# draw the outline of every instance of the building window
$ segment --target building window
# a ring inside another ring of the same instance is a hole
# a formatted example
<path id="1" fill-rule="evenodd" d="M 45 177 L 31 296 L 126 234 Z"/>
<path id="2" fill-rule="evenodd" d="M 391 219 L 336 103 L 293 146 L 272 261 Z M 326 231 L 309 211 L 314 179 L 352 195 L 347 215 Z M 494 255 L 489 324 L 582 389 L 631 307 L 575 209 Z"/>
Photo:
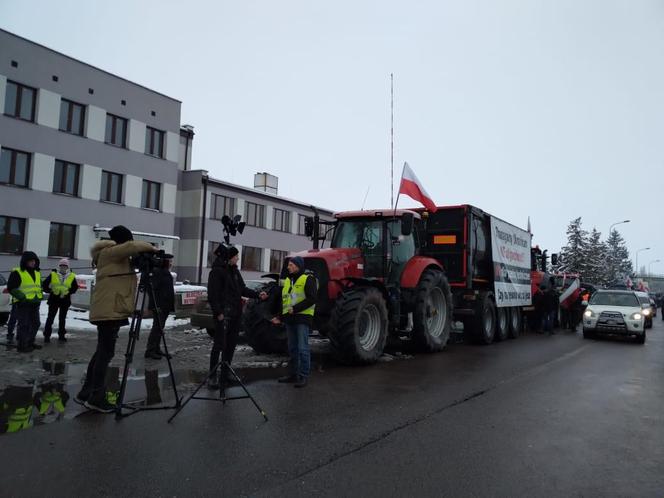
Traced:
<path id="1" fill-rule="evenodd" d="M 121 147 L 126 148 L 127 119 L 122 118 L 111 114 L 107 114 L 106 121 L 105 143 L 115 145 Z"/>
<path id="2" fill-rule="evenodd" d="M 80 171 L 80 165 L 59 160 L 55 160 L 55 166 L 53 192 L 66 194 L 74 196 L 78 196 L 79 175 Z"/>
<path id="3" fill-rule="evenodd" d="M 0 184 L 5 184 L 23 187 L 28 187 L 30 172 L 30 154 L 25 152 L 20 151 L 3 147 L 0 151 Z"/>
<path id="4" fill-rule="evenodd" d="M 35 117 L 36 97 L 36 89 L 11 81 L 7 81 L 6 89 L 4 113 L 9 116 L 33 122 Z"/>
<path id="5" fill-rule="evenodd" d="M 243 246 L 242 249 L 242 263 L 241 261 L 242 270 L 253 271 L 262 271 L 262 249 L 254 247 L 247 246 Z"/>
<path id="6" fill-rule="evenodd" d="M 122 175 L 105 171 L 102 172 L 101 200 L 105 202 L 110 202 L 120 204 L 122 203 Z"/>
<path id="7" fill-rule="evenodd" d="M 154 156 L 159 158 L 163 158 L 164 136 L 164 132 L 150 127 L 146 127 L 145 153 L 149 155 Z"/>
<path id="8" fill-rule="evenodd" d="M 298 229 L 297 234 L 300 235 L 305 235 L 305 224 L 306 216 L 299 213 L 298 218 Z"/>
<path id="9" fill-rule="evenodd" d="M 143 180 L 142 195 L 142 207 L 147 209 L 160 210 L 160 203 L 161 185 L 162 184 L 146 180 Z"/>
<path id="10" fill-rule="evenodd" d="M 273 229 L 277 231 L 290 232 L 290 212 L 285 210 L 274 208 Z"/>
<path id="11" fill-rule="evenodd" d="M 207 264 L 208 267 L 212 267 L 213 264 L 217 256 L 213 253 L 216 251 L 220 244 L 219 242 L 209 241 L 208 243 Z"/>
<path id="12" fill-rule="evenodd" d="M 76 225 L 63 224 L 59 223 L 51 223 L 50 228 L 48 256 L 74 258 L 74 253 L 76 230 Z"/>
<path id="13" fill-rule="evenodd" d="M 84 134 L 85 110 L 85 106 L 62 98 L 61 102 L 59 128 L 60 130 L 81 136 Z"/>
<path id="14" fill-rule="evenodd" d="M 211 215 L 212 219 L 216 219 L 219 220 L 225 215 L 232 217 L 235 215 L 235 199 L 226 196 L 214 194 L 212 196 L 212 211 Z"/>
<path id="15" fill-rule="evenodd" d="M 25 219 L 9 217 L 7 216 L 0 216 L 0 253 L 19 254 L 23 252 L 25 229 Z"/>
<path id="16" fill-rule="evenodd" d="M 266 206 L 250 202 L 246 202 L 245 213 L 245 221 L 247 225 L 252 226 L 263 228 L 265 225 L 265 217 L 264 215 L 265 207 Z"/>
<path id="17" fill-rule="evenodd" d="M 269 271 L 272 273 L 279 273 L 281 272 L 284 260 L 288 252 L 284 251 L 276 250 L 272 249 L 270 255 L 270 267 Z"/>

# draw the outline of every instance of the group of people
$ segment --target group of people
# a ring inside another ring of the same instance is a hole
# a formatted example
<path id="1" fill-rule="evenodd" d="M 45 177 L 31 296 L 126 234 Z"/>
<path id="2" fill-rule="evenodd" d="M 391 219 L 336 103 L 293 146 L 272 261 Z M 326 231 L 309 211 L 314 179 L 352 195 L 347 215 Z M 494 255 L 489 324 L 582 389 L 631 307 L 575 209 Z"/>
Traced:
<path id="1" fill-rule="evenodd" d="M 36 343 L 36 337 L 41 324 L 40 315 L 40 307 L 44 293 L 50 294 L 47 301 L 48 311 L 46 323 L 43 331 L 44 343 L 49 343 L 55 318 L 59 313 L 58 332 L 58 340 L 66 343 L 66 318 L 71 302 L 71 297 L 78 289 L 75 273 L 71 271 L 69 260 L 65 258 L 60 260 L 57 269 L 53 269 L 43 281 L 40 269 L 40 260 L 34 252 L 26 251 L 21 256 L 19 266 L 13 269 L 7 282 L 7 290 L 11 297 L 12 306 L 8 323 L 7 340 L 10 345 L 14 340 L 14 332 L 16 328 L 16 348 L 18 352 L 27 353 L 37 349 L 41 349 L 41 345 Z"/>
<path id="2" fill-rule="evenodd" d="M 95 290 L 92 295 L 89 322 L 97 327 L 97 347 L 88 365 L 84 383 L 74 401 L 100 413 L 112 413 L 117 407 L 105 397 L 105 381 L 109 364 L 114 355 L 119 329 L 127 324 L 134 308 L 137 281 L 131 268 L 131 258 L 156 249 L 148 243 L 133 240 L 132 232 L 124 226 L 116 226 L 109 231 L 110 240 L 98 241 L 91 249 L 92 261 L 97 270 Z M 218 390 L 221 382 L 226 382 L 230 372 L 224 367 L 231 364 L 238 339 L 242 309 L 242 296 L 267 301 L 270 297 L 264 292 L 259 293 L 247 288 L 237 266 L 239 252 L 234 246 L 220 245 L 215 254 L 216 258 L 208 278 L 208 299 L 214 315 L 215 329 L 209 365 L 210 371 L 219 371 L 219 377 L 212 375 L 207 387 Z M 283 323 L 288 333 L 289 352 L 291 357 L 290 374 L 277 380 L 283 383 L 292 383 L 296 387 L 306 386 L 310 371 L 310 354 L 308 338 L 314 316 L 317 284 L 314 276 L 305 272 L 303 258 L 292 257 L 288 265 L 289 274 L 285 280 L 279 300 L 274 302 L 275 311 L 271 319 L 274 324 Z M 157 304 L 151 299 L 150 306 L 155 314 L 145 357 L 157 359 L 165 356 L 159 347 L 166 318 L 173 309 L 173 282 L 166 264 L 152 274 Z M 220 360 L 222 368 L 218 368 Z"/>
<path id="3" fill-rule="evenodd" d="M 590 294 L 587 290 L 581 288 L 574 299 L 567 300 L 563 303 L 560 302 L 560 294 L 556 286 L 555 278 L 551 277 L 541 284 L 533 297 L 533 304 L 535 307 L 535 313 L 534 328 L 536 332 L 540 331 L 552 335 L 557 324 L 563 329 L 575 332 L 579 324 L 582 320 L 585 304 L 589 300 Z M 559 323 L 555 322 L 559 319 Z"/>

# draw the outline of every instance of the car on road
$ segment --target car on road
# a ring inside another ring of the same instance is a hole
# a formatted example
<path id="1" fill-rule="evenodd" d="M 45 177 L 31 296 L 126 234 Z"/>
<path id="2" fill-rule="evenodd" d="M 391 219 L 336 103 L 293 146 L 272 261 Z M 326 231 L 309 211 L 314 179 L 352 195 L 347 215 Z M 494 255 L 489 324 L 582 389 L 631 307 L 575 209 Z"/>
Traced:
<path id="1" fill-rule="evenodd" d="M 647 293 L 638 291 L 635 292 L 643 310 L 643 314 L 645 318 L 645 328 L 647 329 L 652 328 L 653 319 L 656 315 L 656 307 Z"/>
<path id="2" fill-rule="evenodd" d="M 641 303 L 636 292 L 628 290 L 615 290 L 599 290 L 592 295 L 583 317 L 583 335 L 585 339 L 593 338 L 597 335 L 633 336 L 638 343 L 644 344 L 646 339 L 645 317 Z"/>
<path id="3" fill-rule="evenodd" d="M 4 276 L 0 273 L 0 327 L 6 324 L 8 320 L 11 309 L 11 297 L 7 290 L 7 282 Z"/>

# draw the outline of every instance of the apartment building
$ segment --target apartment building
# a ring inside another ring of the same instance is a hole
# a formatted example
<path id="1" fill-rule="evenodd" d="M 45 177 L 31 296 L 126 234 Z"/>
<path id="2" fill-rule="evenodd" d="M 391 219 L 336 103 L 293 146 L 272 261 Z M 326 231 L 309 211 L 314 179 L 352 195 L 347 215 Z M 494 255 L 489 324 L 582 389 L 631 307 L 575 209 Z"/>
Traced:
<path id="1" fill-rule="evenodd" d="M 175 265 L 181 279 L 206 282 L 210 259 L 215 247 L 222 239 L 220 217 L 224 214 L 240 214 L 248 225 L 243 235 L 234 240 L 241 252 L 240 269 L 249 278 L 276 268 L 286 253 L 307 248 L 311 244 L 303 235 L 303 217 L 314 213 L 308 205 L 277 196 L 276 179 L 254 189 L 210 178 L 205 170 L 192 170 L 193 127 L 179 124 L 182 102 L 8 32 L 0 29 L 0 272 L 5 273 L 16 265 L 23 250 L 32 250 L 40 256 L 42 269 L 53 268 L 61 257 L 72 258 L 72 266 L 84 274 L 90 267 L 89 248 L 96 240 L 107 237 L 108 228 L 123 223 L 133 230 L 136 238 L 148 241 L 176 255 Z M 329 218 L 333 213 L 320 208 L 321 215 Z"/>

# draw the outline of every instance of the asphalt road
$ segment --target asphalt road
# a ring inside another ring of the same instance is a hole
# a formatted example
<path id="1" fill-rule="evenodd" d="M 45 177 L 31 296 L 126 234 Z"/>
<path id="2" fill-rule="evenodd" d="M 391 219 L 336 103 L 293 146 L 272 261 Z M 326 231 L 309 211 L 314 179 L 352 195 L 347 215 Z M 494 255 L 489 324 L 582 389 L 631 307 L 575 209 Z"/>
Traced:
<path id="1" fill-rule="evenodd" d="M 446 352 L 362 368 L 331 367 L 315 373 L 308 388 L 300 390 L 268 380 L 253 381 L 249 387 L 271 418 L 265 423 L 248 400 L 219 403 L 194 401 L 170 424 L 165 423 L 169 412 L 141 413 L 118 422 L 113 417 L 86 413 L 72 420 L 43 426 L 0 438 L 0 496 L 15 496 L 511 496 L 663 496 L 664 490 L 664 329 L 660 315 L 644 346 L 614 340 L 586 341 L 578 334 L 560 332 L 553 336 L 530 335 L 491 346 L 452 345 Z"/>

